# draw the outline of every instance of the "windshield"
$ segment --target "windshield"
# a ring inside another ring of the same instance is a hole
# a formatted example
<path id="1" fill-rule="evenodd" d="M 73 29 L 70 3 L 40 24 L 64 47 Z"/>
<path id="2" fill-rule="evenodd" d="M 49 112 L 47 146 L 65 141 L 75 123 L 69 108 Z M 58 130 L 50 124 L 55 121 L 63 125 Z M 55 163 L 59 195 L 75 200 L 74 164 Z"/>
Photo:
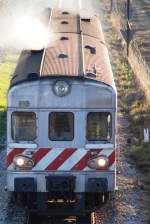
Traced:
<path id="1" fill-rule="evenodd" d="M 104 112 L 92 112 L 88 114 L 87 119 L 87 137 L 88 141 L 98 141 L 107 140 L 107 141 L 111 139 L 112 133 L 112 118 L 110 113 Z"/>
<path id="2" fill-rule="evenodd" d="M 14 112 L 12 115 L 12 137 L 13 139 L 19 141 L 17 140 L 29 141 L 34 140 L 36 137 L 36 115 L 32 112 Z"/>
<path id="3" fill-rule="evenodd" d="M 52 112 L 49 116 L 49 136 L 50 140 L 55 141 L 72 141 L 74 137 L 74 117 L 73 113 L 69 112 Z"/>

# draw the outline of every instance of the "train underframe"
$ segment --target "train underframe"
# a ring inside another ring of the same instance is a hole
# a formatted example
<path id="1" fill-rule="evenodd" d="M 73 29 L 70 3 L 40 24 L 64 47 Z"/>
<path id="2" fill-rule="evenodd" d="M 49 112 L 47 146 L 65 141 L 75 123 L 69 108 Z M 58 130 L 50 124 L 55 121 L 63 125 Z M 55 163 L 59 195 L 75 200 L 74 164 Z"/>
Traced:
<path id="1" fill-rule="evenodd" d="M 75 189 L 75 176 L 48 176 L 46 180 L 46 184 L 47 192 L 35 192 L 35 186 L 34 179 L 30 178 L 15 178 L 15 191 L 13 195 L 14 201 L 15 202 L 22 206 L 26 206 L 30 211 L 35 212 L 39 214 L 54 216 L 83 216 L 95 211 L 105 203 L 109 199 L 112 194 L 111 192 L 108 192 L 107 183 L 107 179 L 103 178 L 96 178 L 89 179 L 87 189 L 91 189 L 88 191 L 79 193 L 74 191 Z"/>
<path id="2" fill-rule="evenodd" d="M 70 215 L 81 215 L 96 211 L 99 208 L 110 198 L 112 193 L 111 192 L 97 193 L 77 193 L 66 198 L 63 195 L 64 192 L 61 192 L 63 194 L 58 197 L 53 197 L 48 193 L 39 193 L 32 192 L 28 193 L 24 192 L 13 192 L 13 198 L 14 202 L 18 204 L 20 206 L 27 206 L 27 208 L 34 212 L 40 212 L 40 214 L 50 214 L 55 216 Z M 66 197 L 66 193 L 65 191 L 65 195 Z"/>

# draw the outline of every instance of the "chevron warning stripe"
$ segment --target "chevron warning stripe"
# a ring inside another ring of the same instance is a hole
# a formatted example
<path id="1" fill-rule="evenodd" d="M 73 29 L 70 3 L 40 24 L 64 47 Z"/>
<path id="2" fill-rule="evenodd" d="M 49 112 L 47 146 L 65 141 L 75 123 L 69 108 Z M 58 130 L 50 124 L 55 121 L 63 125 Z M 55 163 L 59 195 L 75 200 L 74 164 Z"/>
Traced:
<path id="1" fill-rule="evenodd" d="M 34 171 L 80 171 L 85 170 L 83 171 L 88 171 L 89 169 L 87 166 L 87 161 L 91 158 L 91 154 L 86 149 L 82 148 L 41 148 L 37 150 L 36 150 L 32 157 L 35 163 L 35 166 L 31 169 Z M 107 149 L 97 149 L 100 156 L 101 155 L 106 155 L 109 159 L 109 170 L 114 170 L 115 168 L 115 150 Z M 26 150 L 22 148 L 19 149 L 13 149 L 8 153 L 7 158 L 7 169 L 10 170 L 14 169 L 13 166 L 13 159 L 16 155 L 23 154 L 25 155 Z"/>

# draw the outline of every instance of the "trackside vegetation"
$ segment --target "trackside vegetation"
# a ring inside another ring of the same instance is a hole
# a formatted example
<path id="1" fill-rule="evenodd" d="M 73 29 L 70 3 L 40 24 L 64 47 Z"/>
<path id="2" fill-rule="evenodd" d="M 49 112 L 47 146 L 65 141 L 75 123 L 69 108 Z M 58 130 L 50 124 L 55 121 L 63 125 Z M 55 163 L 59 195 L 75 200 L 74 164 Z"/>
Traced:
<path id="1" fill-rule="evenodd" d="M 122 44 L 122 37 L 116 31 L 116 26 L 113 15 L 112 17 L 106 13 L 105 17 L 111 24 L 112 29 L 109 29 L 106 33 L 106 39 L 109 46 L 108 47 L 112 53 L 110 56 L 112 57 L 111 61 L 113 61 L 113 65 L 115 72 L 115 80 L 117 85 L 118 101 L 119 111 L 124 114 L 127 118 L 129 122 L 129 148 L 126 154 L 135 161 L 136 165 L 144 174 L 146 176 L 145 181 L 146 185 L 150 186 L 150 142 L 144 143 L 144 128 L 148 128 L 150 131 L 150 107 L 146 101 L 146 98 L 142 89 L 141 88 L 139 83 L 128 62 L 127 58 L 123 52 L 125 50 Z"/>
<path id="2" fill-rule="evenodd" d="M 1 59 L 0 64 L 0 143 L 3 141 L 1 140 L 5 138 L 6 130 L 6 110 L 7 98 L 6 100 L 7 95 L 7 91 L 8 89 L 11 76 L 15 68 L 16 64 L 16 63 L 18 56 L 19 55 L 15 54 L 7 53 L 9 54 L 5 54 Z"/>

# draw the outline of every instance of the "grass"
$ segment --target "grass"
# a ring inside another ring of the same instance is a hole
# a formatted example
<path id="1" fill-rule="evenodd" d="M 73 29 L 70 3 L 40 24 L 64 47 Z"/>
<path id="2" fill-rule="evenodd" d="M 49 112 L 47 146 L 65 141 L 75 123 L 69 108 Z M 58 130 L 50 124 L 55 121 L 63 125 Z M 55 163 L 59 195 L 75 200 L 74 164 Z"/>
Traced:
<path id="1" fill-rule="evenodd" d="M 140 145 L 135 145 L 133 146 L 131 154 L 135 161 L 138 161 L 137 165 L 140 167 L 143 167 L 144 164 L 146 168 L 145 172 L 146 171 L 147 173 L 150 168 L 150 144 L 148 143 L 143 143 Z"/>
<path id="2" fill-rule="evenodd" d="M 146 102 L 144 93 L 137 82 L 135 76 L 132 71 L 130 67 L 126 58 L 122 58 L 122 55 L 118 53 L 119 54 L 114 57 L 118 57 L 114 60 L 114 64 L 117 69 L 116 76 L 117 82 L 119 83 L 118 88 L 118 101 L 121 108 L 121 111 L 127 114 L 130 122 L 130 131 L 140 140 L 139 145 L 141 140 L 141 130 L 150 123 L 150 109 L 147 104 Z"/>
<path id="3" fill-rule="evenodd" d="M 150 127 L 150 108 L 147 103 L 145 97 L 144 93 L 139 84 L 136 80 L 136 78 L 131 69 L 126 59 L 122 60 L 122 56 L 118 54 L 117 58 L 118 59 L 114 60 L 114 64 L 117 69 L 117 71 L 116 78 L 119 84 L 118 87 L 118 101 L 122 112 L 128 115 L 130 132 L 138 140 L 137 145 L 133 145 L 131 149 L 131 155 L 130 153 L 131 158 L 135 161 L 138 168 L 141 169 L 147 176 L 149 172 L 150 173 L 150 143 L 143 143 L 143 129 L 148 127 L 149 129 Z M 150 175 L 149 176 L 149 181 L 145 181 L 150 185 Z"/>
<path id="4" fill-rule="evenodd" d="M 112 65 L 115 69 L 115 80 L 117 84 L 118 99 L 118 103 L 121 113 L 122 113 L 128 116 L 129 124 L 129 132 L 133 138 L 133 142 L 131 148 L 132 149 L 127 151 L 129 151 L 129 156 L 135 161 L 137 166 L 140 170 L 144 172 L 145 177 L 145 181 L 150 187 L 150 142 L 146 143 L 143 143 L 143 128 L 150 128 L 150 108 L 146 101 L 145 95 L 138 82 L 130 66 L 126 57 L 122 55 L 123 50 L 123 46 L 121 50 L 121 42 L 122 42 L 120 37 L 118 37 L 118 32 L 116 32 L 116 28 L 111 28 L 113 29 L 108 30 L 106 34 L 106 38 L 112 53 L 113 57 L 113 63 Z M 108 19 L 112 27 L 115 27 L 114 20 Z"/>
<path id="5" fill-rule="evenodd" d="M 145 174 L 147 178 L 146 179 L 147 184 L 149 184 L 150 186 L 150 144 L 148 143 L 142 143 L 139 145 L 135 145 L 133 146 L 130 154 L 131 158 L 135 161 L 138 168 L 142 170 Z"/>
<path id="6" fill-rule="evenodd" d="M 15 54 L 14 54 L 9 53 L 5 55 L 0 64 L 0 139 L 4 136 L 6 128 L 6 121 L 5 123 L 6 113 L 7 95 L 7 91 L 8 89 L 11 76 L 15 68 L 16 63 L 18 56 Z"/>

